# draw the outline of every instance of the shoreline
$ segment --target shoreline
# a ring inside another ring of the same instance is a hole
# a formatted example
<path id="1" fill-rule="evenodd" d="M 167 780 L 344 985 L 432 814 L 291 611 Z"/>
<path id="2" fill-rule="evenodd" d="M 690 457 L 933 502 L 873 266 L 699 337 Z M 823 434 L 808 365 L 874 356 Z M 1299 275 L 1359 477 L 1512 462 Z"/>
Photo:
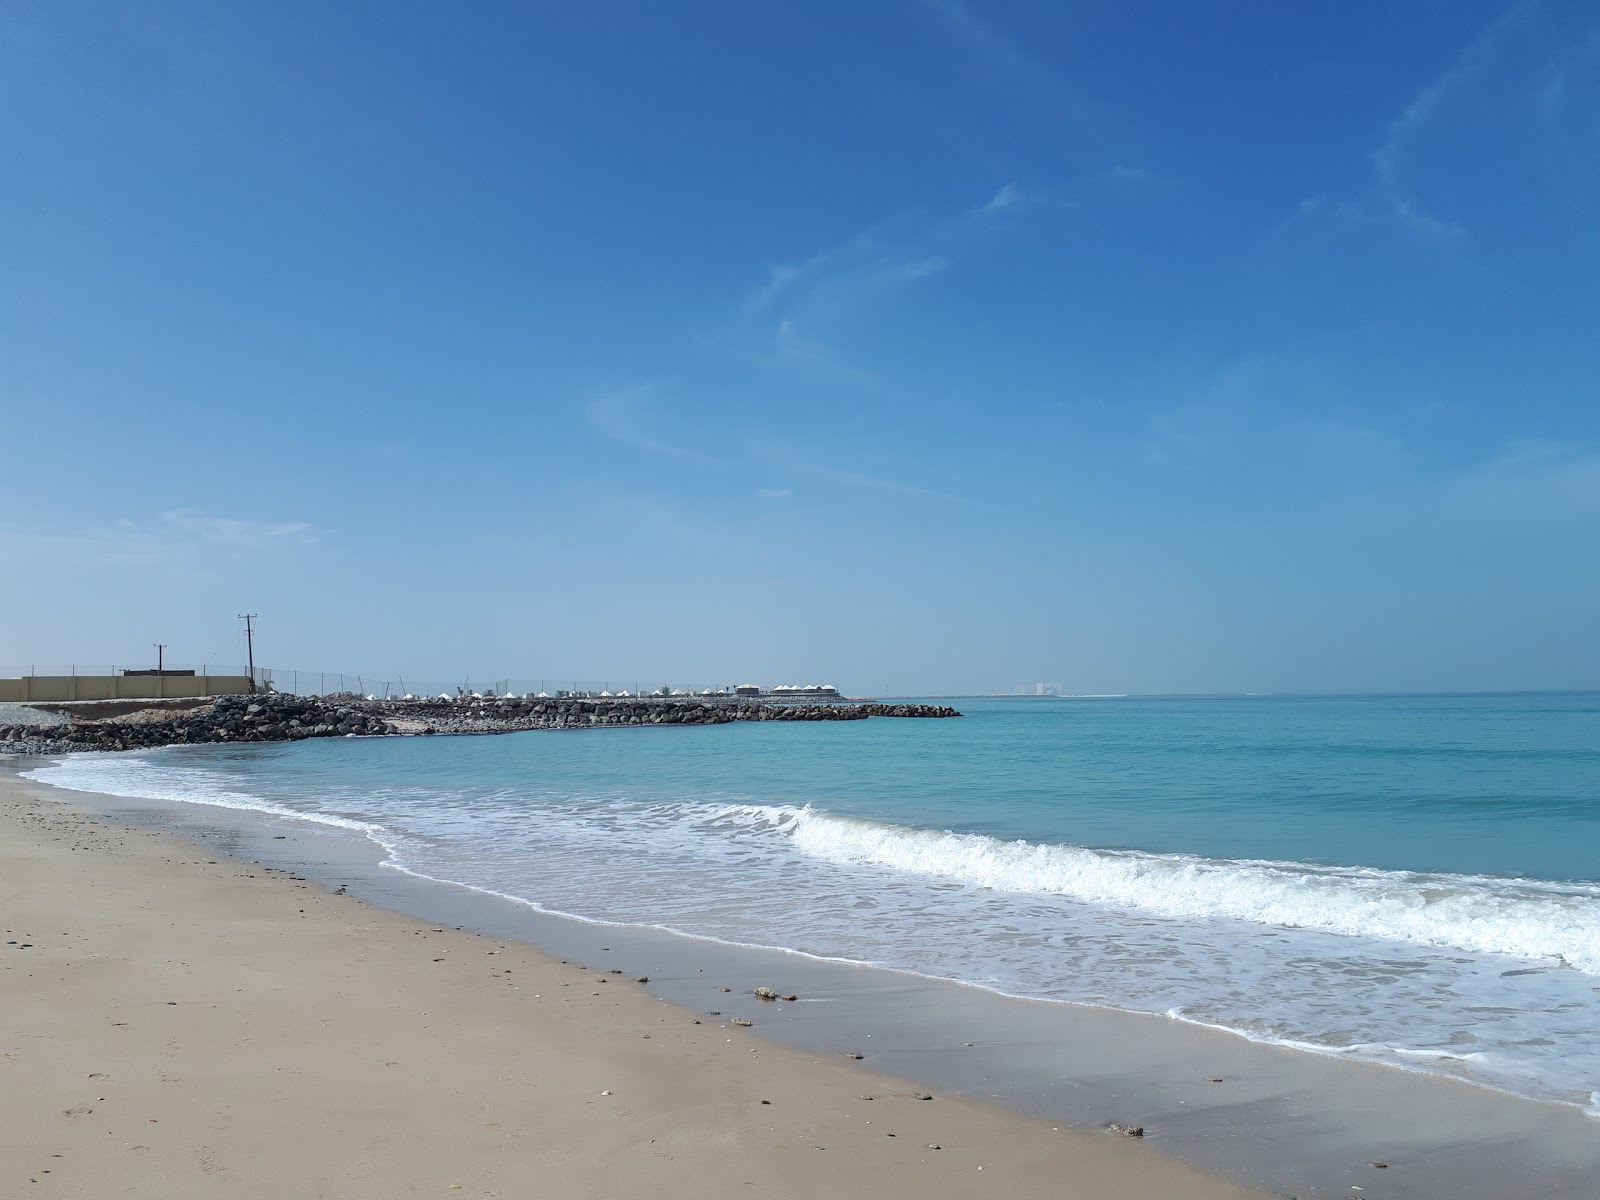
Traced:
<path id="1" fill-rule="evenodd" d="M 21 785 L 87 805 L 109 819 L 177 831 L 207 846 L 223 843 L 238 860 L 257 860 L 338 886 L 387 908 L 536 945 L 561 957 L 593 963 L 602 952 L 651 978 L 648 990 L 704 1020 L 708 1007 L 758 1026 L 739 1033 L 832 1056 L 858 1046 L 870 1065 L 942 1093 L 957 1091 L 1059 1124 L 1095 1129 L 1114 1119 L 1150 1127 L 1140 1151 L 1160 1152 L 1279 1195 L 1344 1195 L 1357 1183 L 1369 1194 L 1398 1197 L 1588 1196 L 1592 1170 L 1600 1170 L 1600 1128 L 1568 1106 L 1517 1098 L 1439 1076 L 1316 1056 L 1157 1016 L 1014 998 L 956 983 L 779 951 L 699 941 L 656 929 L 589 923 L 383 866 L 381 849 L 360 834 L 295 819 L 204 805 L 92 796 L 20 780 Z M 800 1004 L 772 1006 L 751 997 L 749 988 L 763 984 L 802 994 Z M 711 995 L 704 978 L 716 974 L 739 984 L 732 994 Z"/>
<path id="2" fill-rule="evenodd" d="M 15 1194 L 62 1196 L 340 1195 L 624 1195 L 646 1190 L 665 1198 L 729 1194 L 750 1186 L 781 1197 L 871 1191 L 893 1197 L 1055 1194 L 1064 1181 L 1095 1195 L 1241 1200 L 1253 1193 L 1203 1174 L 1130 1139 L 1073 1131 L 957 1095 L 924 1093 L 879 1070 L 752 1038 L 749 1030 L 683 1011 L 602 963 L 563 962 L 523 943 L 415 919 L 164 831 L 118 822 L 80 805 L 85 795 L 49 789 L 0 768 L 0 887 L 9 929 L 3 962 L 9 1030 L 1 1059 L 7 1136 L 0 1144 L 0 1177 Z"/>

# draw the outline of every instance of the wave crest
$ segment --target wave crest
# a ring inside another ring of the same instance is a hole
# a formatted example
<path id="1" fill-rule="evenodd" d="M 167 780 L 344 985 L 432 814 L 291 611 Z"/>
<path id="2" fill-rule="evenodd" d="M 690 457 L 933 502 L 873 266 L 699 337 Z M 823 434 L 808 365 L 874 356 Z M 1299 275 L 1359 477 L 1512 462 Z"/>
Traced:
<path id="1" fill-rule="evenodd" d="M 1425 946 L 1558 962 L 1589 974 L 1600 975 L 1600 887 L 1476 876 L 1404 872 L 1088 848 L 914 828 L 840 816 L 809 808 L 794 810 L 741 806 L 723 813 L 732 822 L 765 821 L 809 855 L 835 863 L 867 865 L 944 879 L 1001 892 L 1044 894 L 1175 918 L 1226 918 L 1264 925 L 1383 939 Z"/>

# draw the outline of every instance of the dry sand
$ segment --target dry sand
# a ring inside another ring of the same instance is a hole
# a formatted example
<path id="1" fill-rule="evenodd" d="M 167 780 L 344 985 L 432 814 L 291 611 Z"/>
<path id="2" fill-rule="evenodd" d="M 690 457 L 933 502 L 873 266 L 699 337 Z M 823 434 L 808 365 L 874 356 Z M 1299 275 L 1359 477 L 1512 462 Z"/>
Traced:
<path id="1" fill-rule="evenodd" d="M 9 1197 L 489 1197 L 958 1196 L 1219 1200 L 1258 1195 L 1201 1174 L 1130 1138 L 1068 1130 L 955 1096 L 919 1100 L 917 1088 L 848 1063 L 754 1040 L 749 1031 L 669 1005 L 601 963 L 560 963 L 527 946 L 420 923 L 278 872 L 225 860 L 173 835 L 101 822 L 13 776 L 0 774 L 0 1172 L 0 1194 Z"/>

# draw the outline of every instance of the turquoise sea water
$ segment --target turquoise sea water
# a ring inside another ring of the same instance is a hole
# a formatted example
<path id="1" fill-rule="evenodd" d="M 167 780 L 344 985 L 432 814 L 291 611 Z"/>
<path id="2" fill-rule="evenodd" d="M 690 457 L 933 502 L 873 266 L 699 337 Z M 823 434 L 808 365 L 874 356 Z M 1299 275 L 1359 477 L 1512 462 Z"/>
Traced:
<path id="1" fill-rule="evenodd" d="M 1485 696 L 959 701 L 964 719 L 625 728 L 488 737 L 353 739 L 75 756 L 35 775 L 66 787 L 252 808 L 349 825 L 388 847 L 393 865 L 595 920 L 660 925 L 680 932 L 912 970 L 1020 995 L 1160 1012 L 1266 1040 L 1442 1073 L 1594 1109 L 1600 1084 L 1600 694 Z"/>

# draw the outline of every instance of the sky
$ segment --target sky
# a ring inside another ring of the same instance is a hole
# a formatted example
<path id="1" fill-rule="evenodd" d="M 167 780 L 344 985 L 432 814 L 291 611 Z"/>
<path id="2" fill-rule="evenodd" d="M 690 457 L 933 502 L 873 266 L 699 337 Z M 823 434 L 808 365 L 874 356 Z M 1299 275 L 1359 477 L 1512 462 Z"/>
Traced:
<path id="1" fill-rule="evenodd" d="M 1078 693 L 1498 690 L 1600 688 L 1600 9 L 1584 0 L 1073 0 L 599 0 L 593 3 L 0 2 L 0 665 L 111 663 L 242 661 L 239 613 L 259 613 L 258 664 L 433 680 L 572 678 L 705 686 L 829 682 L 851 692 L 956 695 L 1046 680 Z"/>

